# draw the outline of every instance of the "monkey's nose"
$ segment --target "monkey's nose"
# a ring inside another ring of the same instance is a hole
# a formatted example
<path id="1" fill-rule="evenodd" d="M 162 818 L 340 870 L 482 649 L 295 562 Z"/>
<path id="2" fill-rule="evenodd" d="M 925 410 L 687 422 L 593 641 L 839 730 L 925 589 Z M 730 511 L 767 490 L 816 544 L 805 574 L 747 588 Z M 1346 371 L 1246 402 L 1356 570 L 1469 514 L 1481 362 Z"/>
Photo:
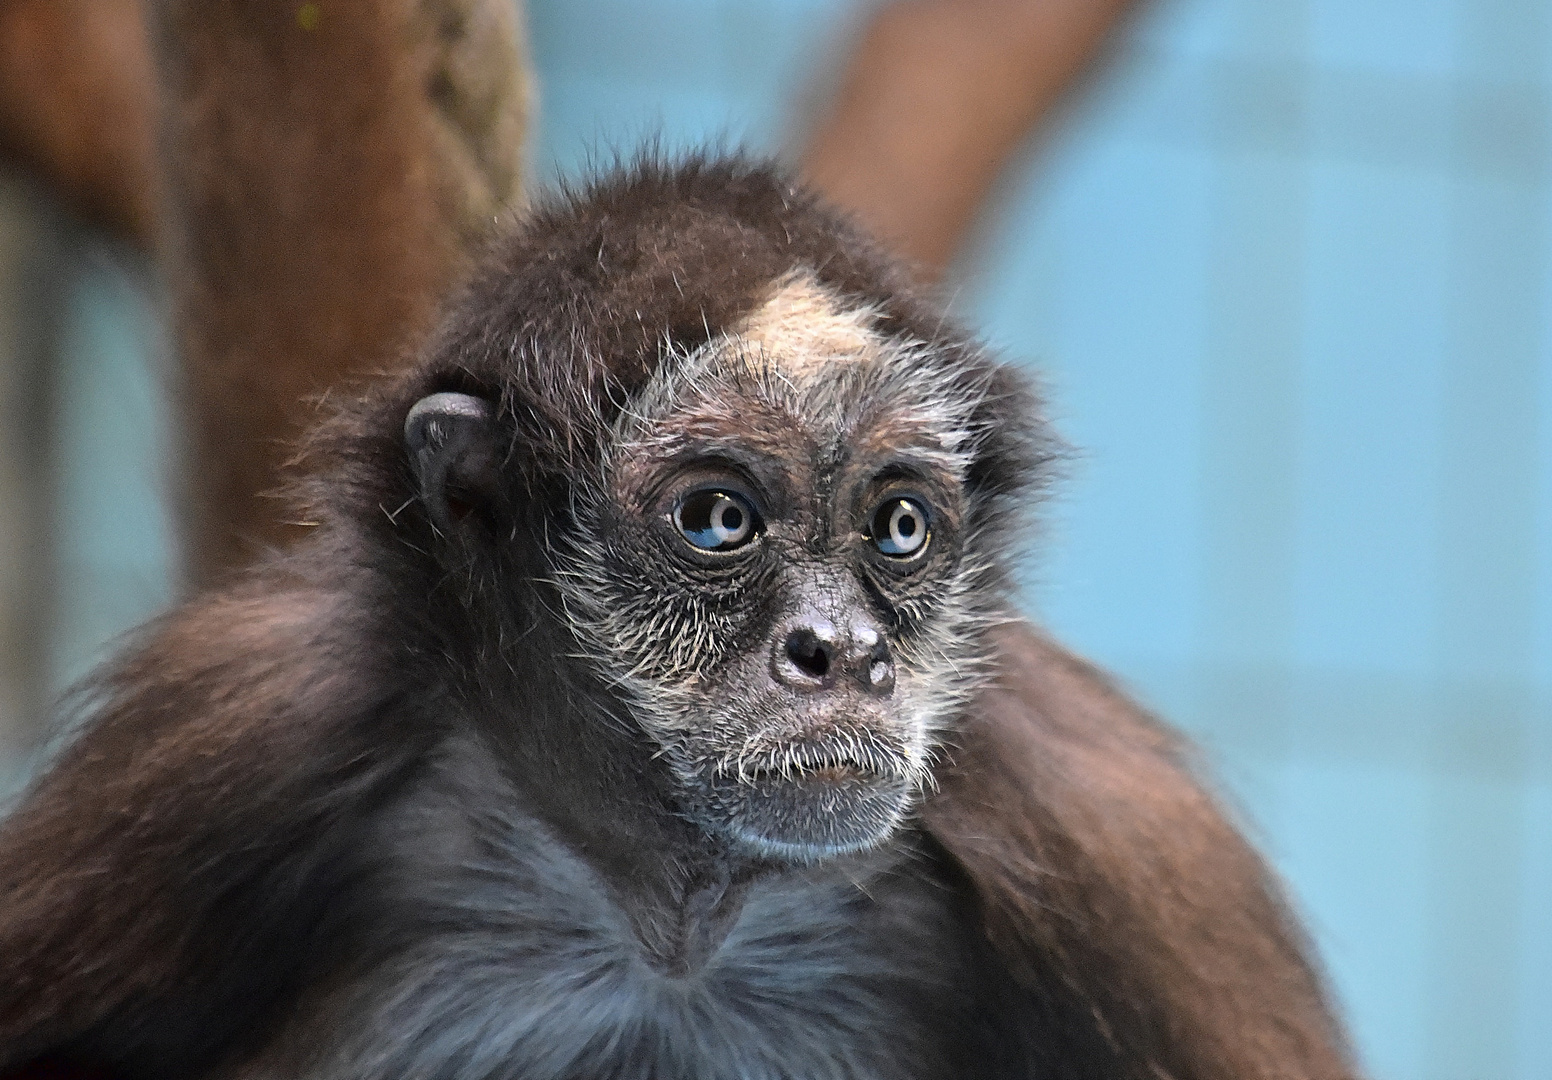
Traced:
<path id="1" fill-rule="evenodd" d="M 843 632 L 827 620 L 806 620 L 778 638 L 772 670 L 778 681 L 795 689 L 814 690 L 832 687 L 844 678 L 855 678 L 871 693 L 888 694 L 894 687 L 894 667 L 888 644 L 874 627 L 862 625 Z"/>
<path id="2" fill-rule="evenodd" d="M 833 637 L 833 628 L 804 626 L 794 630 L 788 635 L 784 643 L 785 663 L 777 665 L 787 673 L 797 677 L 797 681 L 822 683 L 830 680 L 837 649 Z"/>

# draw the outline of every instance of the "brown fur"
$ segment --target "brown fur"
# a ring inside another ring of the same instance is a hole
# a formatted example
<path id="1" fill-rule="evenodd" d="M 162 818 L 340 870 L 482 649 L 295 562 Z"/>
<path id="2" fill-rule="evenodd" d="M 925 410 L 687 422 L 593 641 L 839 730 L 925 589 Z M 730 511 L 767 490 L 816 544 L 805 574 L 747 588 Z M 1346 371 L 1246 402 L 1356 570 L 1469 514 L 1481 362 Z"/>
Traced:
<path id="1" fill-rule="evenodd" d="M 90 729 L 59 758 L 0 832 L 0 1071 L 46 1052 L 113 1064 L 133 1076 L 193 1075 L 267 1037 L 284 1010 L 391 916 L 372 901 L 368 834 L 424 777 L 454 735 L 477 735 L 551 826 L 617 884 L 664 874 L 663 894 L 682 899 L 709 842 L 656 794 L 662 762 L 644 744 L 640 725 L 583 722 L 621 707 L 583 659 L 551 591 L 555 536 L 572 522 L 575 488 L 595 477 L 615 420 L 665 363 L 736 327 L 797 267 L 851 305 L 877 308 L 879 333 L 923 341 L 964 361 L 941 377 L 979 380 L 976 452 L 965 479 L 970 532 L 1001 533 L 1048 451 L 1018 378 L 976 353 L 864 238 L 775 171 L 732 159 L 624 169 L 578 196 L 543 207 L 456 300 L 418 367 L 344 410 L 316 443 L 324 467 L 311 489 L 318 528 L 308 542 L 237 584 L 172 614 L 93 685 Z M 1353 1075 L 1339 1027 L 1267 871 L 1181 763 L 1180 745 L 1086 666 L 1020 623 L 999 631 L 997 680 L 968 709 L 921 819 L 924 856 L 973 903 L 995 959 L 981 967 L 1006 1033 L 1010 1075 L 1115 1080 L 1340 1080 Z M 483 511 L 502 528 L 436 529 L 404 456 L 403 417 L 425 393 L 453 390 L 485 394 L 510 447 Z"/>
<path id="2" fill-rule="evenodd" d="M 923 811 L 927 827 L 958 859 L 977 889 L 991 941 L 1024 980 L 1039 980 L 1051 964 L 1098 1019 L 1103 1038 L 1132 1055 L 1156 1061 L 1162 1076 L 1208 1080 L 1336 1080 L 1356 1075 L 1307 954 L 1307 945 L 1263 864 L 1191 775 L 1180 738 L 1146 715 L 1100 672 L 1023 622 L 1001 632 L 997 683 L 977 701 L 951 766 L 940 773 L 940 790 Z"/>
<path id="3" fill-rule="evenodd" d="M 159 1039 L 195 1050 L 157 1059 L 150 1073 L 177 1076 L 180 1062 L 202 1053 L 202 1028 L 224 1026 L 227 1010 L 250 1010 L 273 989 L 273 957 L 248 951 L 249 913 L 268 906 L 270 890 L 292 891 L 348 840 L 387 777 L 372 741 L 381 736 L 361 723 L 396 686 L 387 664 L 359 653 L 348 667 L 331 659 L 338 649 L 318 633 L 347 615 L 318 609 L 341 600 L 301 588 L 261 595 L 226 594 L 187 609 L 155 628 L 157 646 L 112 674 L 110 684 L 124 692 L 110 721 L 67 751 L 52 770 L 50 784 L 6 822 L 0 853 L 0 1063 L 20 1064 L 39 1051 L 74 1046 L 73 1034 L 105 1025 L 108 1041 L 143 1022 L 139 1011 L 170 996 L 174 1008 L 153 1013 L 176 1021 Z M 210 918 L 228 925 L 243 974 L 213 998 L 200 977 L 212 940 L 197 933 Z M 425 742 L 406 730 L 405 751 Z M 281 864 L 266 866 L 266 848 Z"/>

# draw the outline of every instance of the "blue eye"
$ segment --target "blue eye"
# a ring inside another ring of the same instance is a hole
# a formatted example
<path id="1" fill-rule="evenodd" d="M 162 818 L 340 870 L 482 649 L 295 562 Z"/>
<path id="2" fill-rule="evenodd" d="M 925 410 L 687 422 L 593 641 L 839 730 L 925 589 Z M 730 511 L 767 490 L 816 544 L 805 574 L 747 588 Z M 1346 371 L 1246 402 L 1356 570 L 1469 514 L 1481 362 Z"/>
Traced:
<path id="1" fill-rule="evenodd" d="M 693 546 L 706 551 L 725 552 L 744 546 L 756 535 L 762 524 L 758 514 L 748 500 L 736 493 L 714 490 L 701 490 L 688 495 L 679 502 L 673 513 L 673 520 L 676 527 Z"/>
<path id="2" fill-rule="evenodd" d="M 926 544 L 929 537 L 929 518 L 927 508 L 917 500 L 906 498 L 888 499 L 875 509 L 869 520 L 869 535 L 876 548 L 885 555 L 901 558 L 915 556 Z"/>

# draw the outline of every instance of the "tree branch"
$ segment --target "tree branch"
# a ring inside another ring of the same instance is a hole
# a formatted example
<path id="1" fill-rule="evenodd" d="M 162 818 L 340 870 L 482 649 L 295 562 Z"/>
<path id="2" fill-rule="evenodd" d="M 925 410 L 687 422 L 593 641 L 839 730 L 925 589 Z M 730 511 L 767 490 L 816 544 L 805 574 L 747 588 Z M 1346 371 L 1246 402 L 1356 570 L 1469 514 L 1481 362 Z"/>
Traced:
<path id="1" fill-rule="evenodd" d="M 943 274 L 1005 164 L 1095 56 L 1132 0 L 895 0 L 877 10 L 852 55 L 832 110 L 805 150 L 802 161 L 807 176 L 933 278 Z"/>
<path id="2" fill-rule="evenodd" d="M 512 0 L 305 0 L 257 4 L 247 0 L 159 0 L 155 12 L 166 115 L 167 239 L 187 381 L 192 477 L 189 541 L 193 579 L 199 585 L 296 532 L 279 520 L 281 503 L 265 499 L 307 418 L 306 400 L 364 373 L 391 367 L 425 329 L 467 249 L 519 195 L 521 152 L 530 93 Z"/>

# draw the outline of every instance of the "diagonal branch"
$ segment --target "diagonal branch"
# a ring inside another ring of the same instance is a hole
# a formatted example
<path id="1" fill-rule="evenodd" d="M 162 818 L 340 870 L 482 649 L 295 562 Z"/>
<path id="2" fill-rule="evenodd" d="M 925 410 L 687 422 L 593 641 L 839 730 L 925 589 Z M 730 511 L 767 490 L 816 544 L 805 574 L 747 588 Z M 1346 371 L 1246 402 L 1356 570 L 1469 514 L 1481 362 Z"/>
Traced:
<path id="1" fill-rule="evenodd" d="M 808 177 L 933 278 L 943 274 L 1005 164 L 1091 62 L 1132 0 L 895 0 L 877 10 L 852 55 L 831 111 L 802 154 Z"/>

